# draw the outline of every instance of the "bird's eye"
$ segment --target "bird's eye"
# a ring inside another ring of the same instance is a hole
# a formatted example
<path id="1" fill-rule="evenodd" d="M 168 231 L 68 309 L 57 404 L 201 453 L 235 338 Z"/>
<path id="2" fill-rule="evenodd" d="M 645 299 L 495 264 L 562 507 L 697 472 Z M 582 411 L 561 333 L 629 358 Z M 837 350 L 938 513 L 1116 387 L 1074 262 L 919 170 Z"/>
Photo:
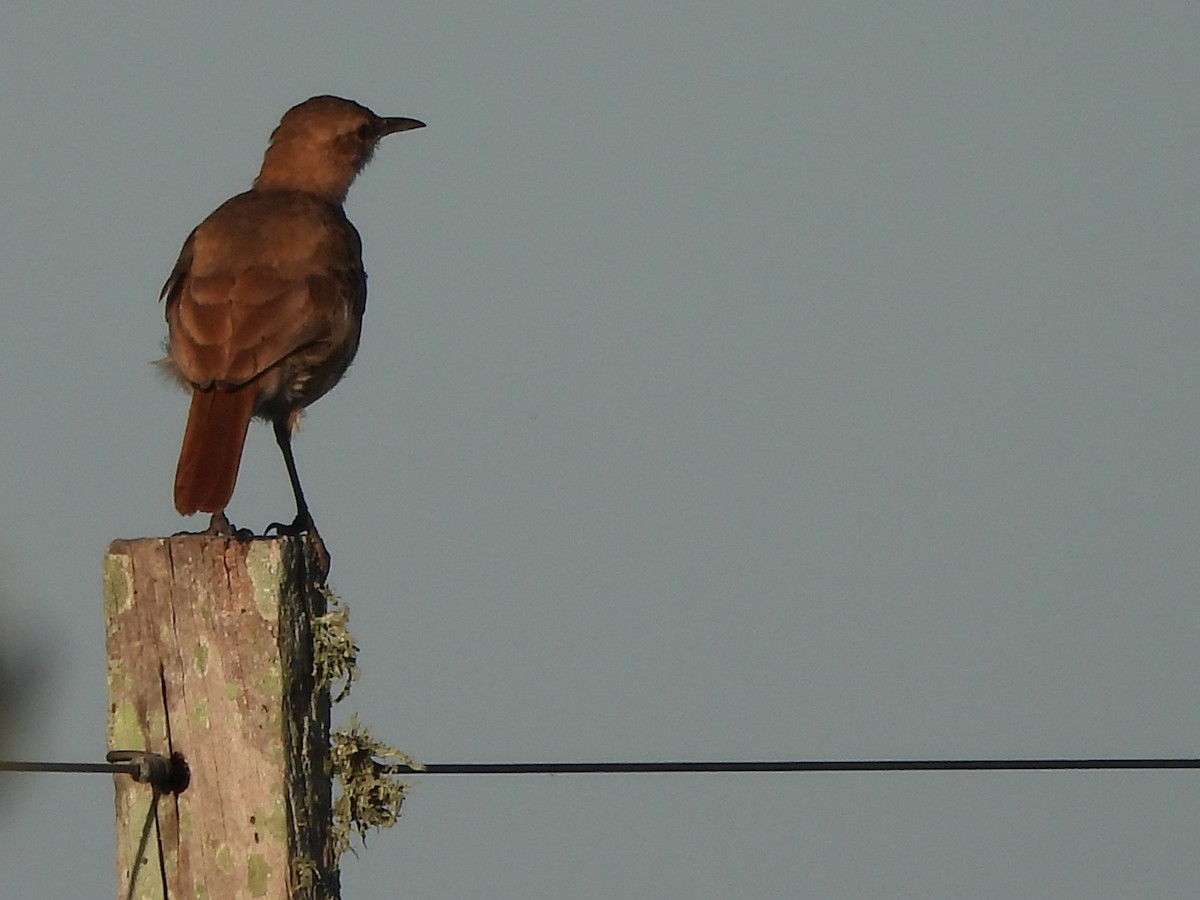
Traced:
<path id="1" fill-rule="evenodd" d="M 374 130 L 371 122 L 366 122 L 359 127 L 356 131 L 356 134 L 359 139 L 365 141 L 371 140 L 374 136 Z"/>

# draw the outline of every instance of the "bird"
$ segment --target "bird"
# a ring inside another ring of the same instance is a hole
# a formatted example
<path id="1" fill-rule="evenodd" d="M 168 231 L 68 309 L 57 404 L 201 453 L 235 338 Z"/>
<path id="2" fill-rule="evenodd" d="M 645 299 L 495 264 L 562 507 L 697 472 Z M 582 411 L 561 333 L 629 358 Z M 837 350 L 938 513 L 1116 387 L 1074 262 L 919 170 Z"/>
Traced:
<path id="1" fill-rule="evenodd" d="M 192 394 L 174 481 L 174 505 L 179 514 L 211 513 L 207 534 L 238 535 L 225 514 L 235 488 L 249 423 L 255 417 L 271 422 L 296 502 L 296 517 L 291 524 L 272 523 L 266 533 L 312 535 L 327 566 L 328 557 L 301 488 L 291 445 L 302 411 L 335 386 L 355 359 L 367 295 L 361 237 L 342 209 L 350 186 L 386 135 L 426 127 L 413 118 L 380 116 L 354 101 L 322 94 L 290 108 L 273 131 L 258 174 L 250 189 L 223 202 L 190 233 L 162 290 L 168 334 L 162 368 Z"/>

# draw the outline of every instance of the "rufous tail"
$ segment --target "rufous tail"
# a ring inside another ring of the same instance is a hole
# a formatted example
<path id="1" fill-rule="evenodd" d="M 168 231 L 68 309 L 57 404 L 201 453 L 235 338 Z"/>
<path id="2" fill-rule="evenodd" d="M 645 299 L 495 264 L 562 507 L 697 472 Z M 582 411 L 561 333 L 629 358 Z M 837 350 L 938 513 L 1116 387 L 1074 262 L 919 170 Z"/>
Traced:
<path id="1" fill-rule="evenodd" d="M 244 444 L 256 397 L 254 391 L 244 387 L 239 390 L 227 391 L 214 388 L 204 391 L 194 390 L 174 482 L 174 505 L 181 515 L 190 515 L 199 511 L 214 513 L 224 510 L 234 491 Z"/>

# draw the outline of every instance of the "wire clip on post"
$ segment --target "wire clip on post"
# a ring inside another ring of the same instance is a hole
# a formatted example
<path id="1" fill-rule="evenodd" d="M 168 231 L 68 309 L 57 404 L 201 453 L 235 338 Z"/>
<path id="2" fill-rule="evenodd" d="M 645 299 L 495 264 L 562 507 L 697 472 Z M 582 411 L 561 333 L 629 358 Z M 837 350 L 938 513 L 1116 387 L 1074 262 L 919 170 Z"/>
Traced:
<path id="1" fill-rule="evenodd" d="M 113 750 L 106 754 L 107 761 L 133 778 L 136 782 L 150 784 L 160 793 L 180 794 L 190 785 L 190 770 L 182 754 L 177 752 L 168 757 L 146 751 Z"/>

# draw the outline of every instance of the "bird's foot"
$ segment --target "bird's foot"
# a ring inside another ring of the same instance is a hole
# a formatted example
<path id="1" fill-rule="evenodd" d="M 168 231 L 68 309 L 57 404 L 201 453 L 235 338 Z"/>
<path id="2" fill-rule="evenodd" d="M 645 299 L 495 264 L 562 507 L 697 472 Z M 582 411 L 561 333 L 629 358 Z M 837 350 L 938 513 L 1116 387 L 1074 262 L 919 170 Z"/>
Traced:
<path id="1" fill-rule="evenodd" d="M 206 535 L 228 537 L 244 541 L 255 537 L 250 529 L 239 529 L 233 526 L 223 511 L 212 515 L 208 529 L 201 533 Z"/>
<path id="2" fill-rule="evenodd" d="M 298 516 L 292 523 L 288 524 L 273 522 L 264 529 L 264 535 L 269 536 L 273 532 L 278 536 L 297 536 L 306 532 L 315 533 L 316 530 L 310 516 Z"/>
<path id="3" fill-rule="evenodd" d="M 302 513 L 290 524 L 275 522 L 268 525 L 264 532 L 267 536 L 273 532 L 279 536 L 298 536 L 307 534 L 315 550 L 317 566 L 317 582 L 323 584 L 327 577 L 330 566 L 330 556 L 326 546 L 309 514 Z"/>

